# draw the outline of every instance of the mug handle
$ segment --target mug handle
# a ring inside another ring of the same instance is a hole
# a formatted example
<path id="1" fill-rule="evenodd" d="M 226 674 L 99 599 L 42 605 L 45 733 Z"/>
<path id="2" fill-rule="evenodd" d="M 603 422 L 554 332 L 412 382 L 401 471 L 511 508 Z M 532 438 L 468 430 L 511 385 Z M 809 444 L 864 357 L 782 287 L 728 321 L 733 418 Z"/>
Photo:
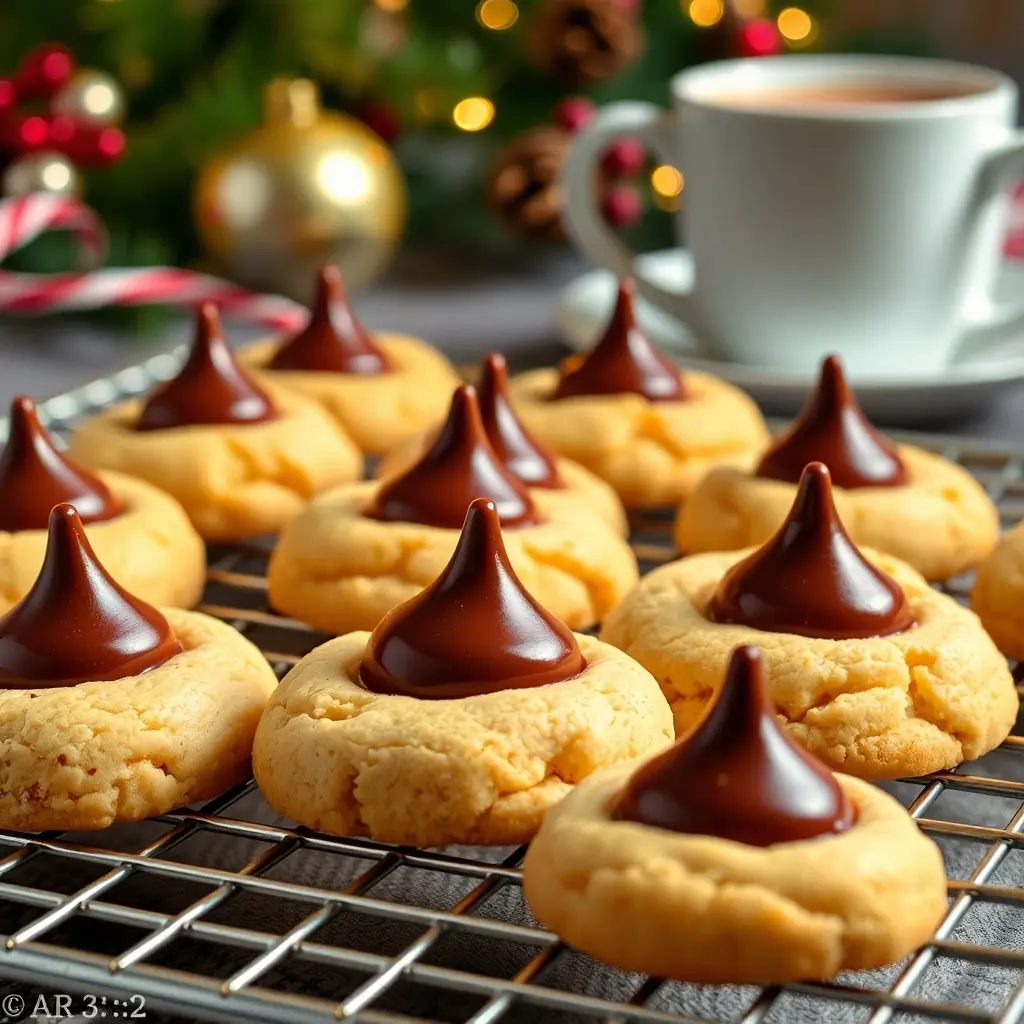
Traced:
<path id="1" fill-rule="evenodd" d="M 636 264 L 636 255 L 606 224 L 595 208 L 591 181 L 600 157 L 609 144 L 624 136 L 636 137 L 663 162 L 671 164 L 675 161 L 672 113 L 648 102 L 618 102 L 602 108 L 593 121 L 576 136 L 561 174 L 561 184 L 565 198 L 565 225 L 567 233 L 578 248 L 594 262 L 610 269 L 620 278 L 633 277 L 641 295 L 694 327 L 694 316 L 689 293 L 669 289 L 646 277 Z"/>
<path id="2" fill-rule="evenodd" d="M 977 191 L 974 200 L 970 227 L 975 227 L 980 223 L 991 204 L 1003 198 L 1015 175 L 1024 172 L 1024 130 L 1014 130 L 992 147 L 983 161 L 979 174 Z M 1024 327 L 1024 297 L 1007 301 L 999 301 L 990 296 L 977 299 L 967 314 L 965 326 L 970 333 L 965 342 L 958 346 L 957 352 L 961 354 L 999 340 L 1004 332 Z"/>

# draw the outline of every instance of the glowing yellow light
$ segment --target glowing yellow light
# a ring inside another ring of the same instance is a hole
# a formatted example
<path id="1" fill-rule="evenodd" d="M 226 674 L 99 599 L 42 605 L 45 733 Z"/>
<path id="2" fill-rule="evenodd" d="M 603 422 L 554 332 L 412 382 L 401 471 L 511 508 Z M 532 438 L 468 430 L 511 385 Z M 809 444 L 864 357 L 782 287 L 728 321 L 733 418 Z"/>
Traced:
<path id="1" fill-rule="evenodd" d="M 355 155 L 344 153 L 333 153 L 325 156 L 320 160 L 316 170 L 316 177 L 325 194 L 337 204 L 343 206 L 357 205 L 365 201 L 372 190 L 372 182 L 368 169 Z"/>
<path id="2" fill-rule="evenodd" d="M 764 0 L 733 0 L 733 9 L 738 17 L 743 18 L 757 18 L 764 14 L 766 4 Z"/>
<path id="3" fill-rule="evenodd" d="M 497 31 L 508 29 L 518 20 L 519 12 L 517 5 L 511 0 L 480 0 L 476 8 L 476 17 L 479 23 L 485 28 Z"/>
<path id="4" fill-rule="evenodd" d="M 87 86 L 83 91 L 81 99 L 83 107 L 88 114 L 96 118 L 102 118 L 107 116 L 116 108 L 117 98 L 111 86 L 105 82 L 97 82 Z"/>
<path id="5" fill-rule="evenodd" d="M 676 197 L 682 192 L 684 185 L 684 175 L 671 165 L 659 165 L 651 173 L 651 186 L 657 194 L 664 197 Z"/>
<path id="6" fill-rule="evenodd" d="M 699 27 L 709 27 L 718 23 L 724 15 L 724 0 L 690 0 L 688 7 L 688 14 L 692 21 Z"/>
<path id="7" fill-rule="evenodd" d="M 452 118 L 456 126 L 463 131 L 475 132 L 483 129 L 493 120 L 495 109 L 491 101 L 482 97 L 469 97 L 460 101 L 455 107 L 452 114 Z"/>
<path id="8" fill-rule="evenodd" d="M 805 40 L 810 36 L 814 28 L 814 22 L 808 13 L 801 9 L 794 7 L 789 7 L 782 10 L 777 17 L 777 26 L 783 37 L 792 42 L 797 42 Z"/>
<path id="9" fill-rule="evenodd" d="M 40 176 L 43 184 L 51 191 L 60 192 L 67 188 L 71 180 L 71 171 L 67 165 L 59 161 L 54 161 L 45 165 Z"/>
<path id="10" fill-rule="evenodd" d="M 374 0 L 375 5 L 381 10 L 389 12 L 398 12 L 403 10 L 408 6 L 409 0 Z"/>

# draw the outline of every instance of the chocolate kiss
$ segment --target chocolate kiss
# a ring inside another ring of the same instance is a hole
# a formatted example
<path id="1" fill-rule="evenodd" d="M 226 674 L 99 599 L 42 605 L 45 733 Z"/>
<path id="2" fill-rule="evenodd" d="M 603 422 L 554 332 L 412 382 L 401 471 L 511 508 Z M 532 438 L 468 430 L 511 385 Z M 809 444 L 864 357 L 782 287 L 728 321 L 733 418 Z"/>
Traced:
<path id="1" fill-rule="evenodd" d="M 430 447 L 413 466 L 400 475 L 382 484 L 367 515 L 383 520 L 415 522 L 457 530 L 462 525 L 467 507 L 475 498 L 486 497 L 494 502 L 503 526 L 533 525 L 540 520 L 522 483 L 505 468 L 491 446 L 482 423 L 476 390 L 470 385 L 461 385 L 453 394 L 447 419 Z"/>
<path id="2" fill-rule="evenodd" d="M 58 449 L 39 419 L 36 407 L 31 399 L 20 395 L 12 401 L 9 416 L 9 436 L 0 458 L 0 531 L 12 532 L 46 528 L 50 512 L 55 504 L 67 502 L 75 506 L 83 522 L 88 523 L 112 519 L 124 511 L 122 504 L 102 481 L 71 461 Z"/>
<path id="3" fill-rule="evenodd" d="M 249 424 L 274 419 L 277 413 L 268 395 L 236 361 L 222 334 L 217 309 L 212 303 L 203 303 L 197 313 L 193 343 L 187 359 L 176 377 L 158 386 L 146 401 L 135 428 L 144 431 L 205 424 Z"/>
<path id="4" fill-rule="evenodd" d="M 183 649 L 162 614 L 129 594 L 109 576 L 96 558 L 75 507 L 66 503 L 58 505 L 50 513 L 46 554 L 37 579 L 26 596 L 0 619 L 0 689 L 31 689 L 67 686 L 86 681 L 113 680 L 142 673 L 164 663 Z"/>
<path id="5" fill-rule="evenodd" d="M 529 688 L 573 678 L 586 667 L 573 633 L 545 610 L 527 593 L 510 565 L 502 539 L 498 512 L 493 501 L 480 497 L 470 504 L 455 552 L 440 576 L 418 595 L 389 613 L 372 632 L 360 669 L 361 682 L 374 692 L 438 699 L 458 698 L 504 690 Z"/>
<path id="6" fill-rule="evenodd" d="M 866 560 L 845 531 L 834 506 L 828 469 L 820 462 L 805 467 L 793 505 L 784 523 L 762 547 L 731 568 L 721 580 L 708 606 L 708 618 L 721 623 L 738 623 L 768 632 L 794 634 L 818 638 L 843 639 L 882 636 L 904 631 L 915 623 L 902 588 L 895 581 Z"/>
<path id="7" fill-rule="evenodd" d="M 791 739 L 778 722 L 765 683 L 760 649 L 741 645 L 732 655 L 720 694 L 706 716 L 689 734 L 639 769 L 629 780 L 612 813 L 613 818 L 682 833 L 712 836 L 761 847 L 847 831 L 854 822 L 854 812 L 841 786 L 826 768 Z"/>
<path id="8" fill-rule="evenodd" d="M 624 280 L 619 285 L 617 301 L 613 315 L 602 337 L 578 365 L 563 373 L 551 398 L 558 399 L 576 396 L 631 393 L 639 394 L 652 401 L 681 401 L 687 399 L 686 390 L 678 370 L 653 344 L 639 328 L 635 320 L 634 299 L 635 286 L 631 280 Z"/>
<path id="9" fill-rule="evenodd" d="M 320 371 L 366 375 L 384 373 L 391 369 L 387 356 L 378 346 L 353 313 L 344 290 L 339 269 L 327 264 L 319 271 L 315 298 L 306 327 L 282 344 L 268 365 L 273 370 Z"/>
<path id="10" fill-rule="evenodd" d="M 807 463 L 815 461 L 823 462 L 829 469 L 834 485 L 847 489 L 874 486 L 898 486 L 906 483 L 907 477 L 902 461 L 890 442 L 871 425 L 864 415 L 846 380 L 837 356 L 829 356 L 822 365 L 818 384 L 794 423 L 776 439 L 763 457 L 756 472 L 756 476 L 797 483 Z"/>
<path id="11" fill-rule="evenodd" d="M 488 353 L 482 362 L 478 398 L 485 432 L 497 456 L 507 469 L 528 486 L 557 489 L 564 486 L 558 472 L 553 454 L 530 433 L 518 418 L 511 404 L 508 389 L 508 373 L 505 358 L 497 353 Z"/>

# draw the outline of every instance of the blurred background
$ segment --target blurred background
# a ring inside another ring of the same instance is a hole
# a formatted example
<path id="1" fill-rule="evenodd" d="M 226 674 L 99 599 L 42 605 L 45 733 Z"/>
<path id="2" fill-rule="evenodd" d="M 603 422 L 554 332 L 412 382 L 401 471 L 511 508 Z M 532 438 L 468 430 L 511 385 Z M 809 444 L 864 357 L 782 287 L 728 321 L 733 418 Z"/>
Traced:
<path id="1" fill-rule="evenodd" d="M 258 288 L 307 297 L 311 267 L 328 258 L 340 264 L 352 288 L 378 283 L 398 249 L 429 254 L 429 266 L 460 262 L 480 273 L 494 261 L 543 260 L 563 246 L 557 174 L 571 138 L 601 104 L 625 97 L 665 103 L 669 75 L 688 65 L 721 57 L 815 50 L 929 54 L 980 61 L 1024 78 L 1024 3 L 1018 0 L 509 0 L 4 0 L 0 11 L 0 188 L 7 196 L 37 189 L 77 193 L 99 212 L 111 235 L 111 264 L 200 266 Z M 654 165 L 634 142 L 625 140 L 607 151 L 596 188 L 605 217 L 642 249 L 669 244 L 669 217 L 686 192 L 683 177 L 673 168 Z M 50 234 L 16 257 L 9 265 L 40 272 L 70 266 L 70 242 Z"/>

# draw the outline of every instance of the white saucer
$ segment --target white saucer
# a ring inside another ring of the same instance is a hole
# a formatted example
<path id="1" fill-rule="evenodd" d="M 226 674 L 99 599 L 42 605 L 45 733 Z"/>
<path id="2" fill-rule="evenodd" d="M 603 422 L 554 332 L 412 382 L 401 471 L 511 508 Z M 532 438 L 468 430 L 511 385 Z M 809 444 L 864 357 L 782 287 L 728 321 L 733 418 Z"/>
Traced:
<path id="1" fill-rule="evenodd" d="M 851 378 L 866 414 L 877 422 L 898 426 L 919 426 L 967 416 L 984 408 L 997 395 L 1024 382 L 1024 332 L 1016 332 L 986 347 L 984 353 L 968 354 L 937 373 L 912 379 Z M 792 415 L 802 406 L 818 367 L 810 365 L 804 375 L 757 365 L 730 363 L 698 354 L 696 343 L 685 325 L 644 299 L 637 299 L 637 318 L 652 340 L 677 357 L 683 366 L 712 373 L 746 390 L 772 415 Z M 575 349 L 589 348 L 610 316 L 617 284 L 610 271 L 596 270 L 582 275 L 560 292 L 556 321 L 568 344 Z M 638 258 L 638 263 L 652 280 L 674 289 L 686 289 L 693 281 L 692 259 L 686 250 L 657 251 Z M 1024 296 L 1024 261 L 1004 263 L 997 291 L 1001 296 Z"/>

